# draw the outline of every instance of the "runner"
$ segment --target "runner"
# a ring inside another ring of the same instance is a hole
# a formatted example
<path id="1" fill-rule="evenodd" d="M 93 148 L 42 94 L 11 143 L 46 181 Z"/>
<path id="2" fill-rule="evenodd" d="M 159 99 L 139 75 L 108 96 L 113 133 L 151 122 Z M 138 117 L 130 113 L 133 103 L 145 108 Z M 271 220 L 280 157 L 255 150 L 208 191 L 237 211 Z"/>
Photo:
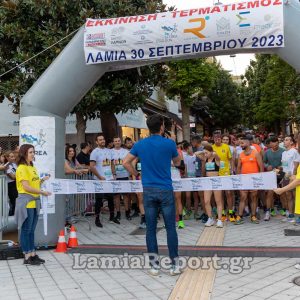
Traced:
<path id="1" fill-rule="evenodd" d="M 116 177 L 116 180 L 129 180 L 129 175 L 128 171 L 124 168 L 123 163 L 123 161 L 126 156 L 129 152 L 128 150 L 121 147 L 121 140 L 118 136 L 113 138 L 113 142 L 114 148 L 110 151 L 112 151 L 112 157 L 114 161 Z M 130 203 L 129 199 L 128 194 L 123 194 L 125 209 L 125 215 L 127 220 L 131 220 L 130 211 Z M 120 200 L 121 194 L 115 194 L 114 197 L 114 201 L 117 214 L 116 217 L 119 221 L 121 219 L 120 204 Z"/>
<path id="2" fill-rule="evenodd" d="M 243 150 L 239 157 L 237 172 L 239 174 L 249 174 L 263 172 L 264 168 L 262 160 L 260 153 L 253 149 L 251 149 L 251 145 L 252 137 L 248 136 L 243 136 L 245 137 L 241 137 L 241 146 Z M 240 194 L 239 213 L 234 224 L 239 225 L 243 223 L 243 214 L 245 206 L 245 203 L 248 197 L 248 193 L 250 196 L 251 218 L 251 222 L 258 224 L 259 222 L 256 216 L 258 198 L 258 194 L 257 190 L 241 190 Z"/>
<path id="3" fill-rule="evenodd" d="M 196 155 L 194 155 L 193 151 L 192 146 L 190 143 L 186 142 L 183 145 L 183 149 L 186 153 L 187 154 L 183 157 L 185 166 L 185 177 L 188 178 L 195 178 L 196 176 Z M 186 213 L 184 217 L 185 220 L 191 219 L 190 218 L 192 214 L 191 203 L 191 193 L 192 192 L 189 191 L 185 192 L 186 198 Z M 194 204 L 194 215 L 196 212 L 196 216 L 195 219 L 198 215 L 199 218 L 198 211 L 198 207 L 199 203 L 198 192 L 193 192 Z"/>
<path id="4" fill-rule="evenodd" d="M 282 155 L 284 151 L 283 149 L 279 147 L 279 143 L 277 137 L 273 136 L 270 139 L 270 148 L 265 152 L 263 162 L 264 160 L 265 167 L 267 171 L 270 171 L 278 169 L 281 167 Z M 266 210 L 264 219 L 265 221 L 269 221 L 270 219 L 270 215 L 275 216 L 276 214 L 274 207 L 274 193 L 272 190 L 268 190 L 270 191 L 267 191 L 266 202 Z M 279 184 L 279 179 L 278 182 Z"/>
<path id="5" fill-rule="evenodd" d="M 215 222 L 212 215 L 212 208 L 211 203 L 212 193 L 214 196 L 217 207 L 217 223 L 216 225 L 219 229 L 223 227 L 222 215 L 223 205 L 222 195 L 222 191 L 218 190 L 212 191 L 204 191 L 205 210 L 208 216 L 208 220 L 205 224 L 206 227 L 214 226 Z M 213 150 L 212 145 L 205 145 L 204 148 L 204 153 L 199 155 L 203 161 L 203 166 L 202 170 L 203 174 L 207 177 L 212 177 L 219 176 L 220 160 L 218 156 Z"/>
<path id="6" fill-rule="evenodd" d="M 229 146 L 226 144 L 222 143 L 222 139 L 221 134 L 215 132 L 214 136 L 214 140 L 213 149 L 216 153 L 220 159 L 219 176 L 228 176 L 231 174 L 231 170 L 230 172 L 232 157 L 231 152 Z M 227 202 L 227 207 L 229 215 L 229 220 L 232 222 L 236 221 L 235 220 L 234 205 L 234 200 L 233 198 L 232 191 L 225 191 L 226 198 Z M 222 219 L 223 223 L 227 218 L 226 213 L 223 209 Z M 224 199 L 223 202 L 224 204 Z"/>
<path id="7" fill-rule="evenodd" d="M 294 148 L 295 144 L 295 143 L 294 139 L 290 136 L 286 136 L 284 140 L 284 146 L 286 150 L 282 154 L 282 169 L 284 173 L 285 173 L 284 178 L 281 182 L 281 186 L 284 187 L 284 186 L 289 184 L 291 179 L 291 177 L 294 173 L 294 162 L 298 160 L 299 156 L 298 151 Z M 294 191 L 288 191 L 284 193 L 283 193 L 281 197 L 285 197 L 286 205 L 284 206 L 288 209 L 285 211 L 281 211 L 281 214 L 287 216 L 281 221 L 285 222 L 286 221 L 291 223 L 295 223 L 295 220 L 293 212 L 294 210 Z"/>
<path id="8" fill-rule="evenodd" d="M 105 139 L 103 134 L 98 134 L 96 138 L 96 142 L 97 146 L 92 152 L 90 158 L 90 170 L 94 175 L 94 180 L 114 180 L 116 175 L 115 171 L 115 167 L 113 162 L 112 151 L 105 147 Z M 95 226 L 102 228 L 103 226 L 100 220 L 100 213 L 103 206 L 103 201 L 105 198 L 108 202 L 108 205 L 110 213 L 110 217 L 109 221 L 112 223 L 120 224 L 119 220 L 114 216 L 114 205 L 113 194 L 103 194 L 95 193 Z"/>

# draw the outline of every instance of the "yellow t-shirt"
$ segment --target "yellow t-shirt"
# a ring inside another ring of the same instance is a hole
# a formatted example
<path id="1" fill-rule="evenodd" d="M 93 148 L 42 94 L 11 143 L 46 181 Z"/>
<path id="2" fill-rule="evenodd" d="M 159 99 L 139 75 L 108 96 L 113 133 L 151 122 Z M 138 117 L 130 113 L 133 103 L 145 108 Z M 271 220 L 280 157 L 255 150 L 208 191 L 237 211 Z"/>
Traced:
<path id="1" fill-rule="evenodd" d="M 18 193 L 29 194 L 35 197 L 39 197 L 39 194 L 35 194 L 26 192 L 23 187 L 21 181 L 28 181 L 31 187 L 36 189 L 40 189 L 40 179 L 38 175 L 37 169 L 33 166 L 31 166 L 20 164 L 22 165 L 19 165 L 16 171 L 16 182 Z M 29 208 L 36 208 L 36 202 L 37 201 L 33 200 L 28 203 L 26 207 Z"/>
<path id="2" fill-rule="evenodd" d="M 295 208 L 295 214 L 300 214 L 300 185 L 296 187 Z M 300 179 L 300 164 L 297 169 L 296 178 L 296 179 Z"/>
<path id="3" fill-rule="evenodd" d="M 222 176 L 230 175 L 230 166 L 229 159 L 233 158 L 232 157 L 231 153 L 230 148 L 227 144 L 222 143 L 221 146 L 217 146 L 214 144 L 212 145 L 213 149 L 216 153 L 220 159 L 220 162 L 219 175 Z"/>

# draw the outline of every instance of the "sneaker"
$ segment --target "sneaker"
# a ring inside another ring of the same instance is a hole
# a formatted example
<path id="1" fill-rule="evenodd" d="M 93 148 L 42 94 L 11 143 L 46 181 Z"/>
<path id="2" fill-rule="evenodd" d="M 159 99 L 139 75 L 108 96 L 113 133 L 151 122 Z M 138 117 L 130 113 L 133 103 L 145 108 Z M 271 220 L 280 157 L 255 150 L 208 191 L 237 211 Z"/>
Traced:
<path id="1" fill-rule="evenodd" d="M 269 221 L 270 219 L 270 212 L 268 211 L 266 211 L 264 219 L 264 221 Z"/>
<path id="2" fill-rule="evenodd" d="M 149 274 L 153 276 L 158 276 L 160 272 L 159 268 L 158 267 L 154 267 L 152 266 L 148 271 Z"/>
<path id="3" fill-rule="evenodd" d="M 240 225 L 244 223 L 244 221 L 239 215 L 238 217 L 237 215 L 236 220 L 234 224 L 235 225 Z"/>
<path id="4" fill-rule="evenodd" d="M 35 259 L 31 256 L 26 260 L 25 258 L 23 264 L 28 265 L 40 265 L 41 263 L 41 262 Z"/>
<path id="5" fill-rule="evenodd" d="M 205 213 L 202 213 L 199 218 L 199 220 L 202 220 L 205 215 Z"/>
<path id="6" fill-rule="evenodd" d="M 96 218 L 95 221 L 95 225 L 100 228 L 104 227 L 103 226 L 99 218 Z"/>
<path id="7" fill-rule="evenodd" d="M 223 214 L 222 213 L 221 221 L 223 222 L 227 221 L 227 216 Z"/>
<path id="8" fill-rule="evenodd" d="M 270 211 L 271 216 L 274 216 L 272 217 L 276 216 L 276 212 L 275 209 L 271 209 L 271 213 Z"/>
<path id="9" fill-rule="evenodd" d="M 259 224 L 259 220 L 255 217 L 257 216 L 252 216 L 251 218 L 251 222 L 257 224 Z"/>
<path id="10" fill-rule="evenodd" d="M 215 223 L 214 219 L 212 218 L 208 218 L 207 222 L 205 224 L 206 227 L 210 227 L 214 225 Z"/>
<path id="11" fill-rule="evenodd" d="M 120 222 L 117 217 L 111 217 L 109 220 L 110 223 L 120 224 Z"/>
<path id="12" fill-rule="evenodd" d="M 287 221 L 288 223 L 295 224 L 296 222 L 295 218 L 288 218 Z"/>
<path id="13" fill-rule="evenodd" d="M 40 258 L 37 254 L 31 258 L 38 261 L 42 264 L 46 263 L 45 262 L 45 260 Z"/>
<path id="14" fill-rule="evenodd" d="M 286 211 L 282 209 L 281 208 L 279 212 L 281 216 L 286 216 Z"/>
<path id="15" fill-rule="evenodd" d="M 142 222 L 139 224 L 139 228 L 142 229 L 146 229 L 146 223 L 144 222 Z"/>
<path id="16" fill-rule="evenodd" d="M 205 214 L 202 219 L 202 223 L 206 223 L 208 220 L 209 219 L 208 215 Z"/>
<path id="17" fill-rule="evenodd" d="M 178 229 L 184 229 L 185 227 L 184 221 L 182 220 L 180 221 L 178 221 Z"/>
<path id="18" fill-rule="evenodd" d="M 196 220 L 200 220 L 200 216 L 198 212 L 195 212 L 194 215 L 194 219 Z"/>
<path id="19" fill-rule="evenodd" d="M 176 265 L 172 265 L 170 271 L 170 275 L 172 276 L 176 276 L 181 274 L 182 272 L 180 267 Z"/>
<path id="20" fill-rule="evenodd" d="M 223 228 L 223 222 L 220 220 L 218 220 L 216 226 L 218 228 Z"/>
<path id="21" fill-rule="evenodd" d="M 236 218 L 234 214 L 230 214 L 229 217 L 229 221 L 231 222 L 235 222 L 236 220 Z"/>
<path id="22" fill-rule="evenodd" d="M 184 220 L 189 220 L 191 216 L 192 212 L 193 211 L 186 211 L 186 214 L 184 216 Z"/>

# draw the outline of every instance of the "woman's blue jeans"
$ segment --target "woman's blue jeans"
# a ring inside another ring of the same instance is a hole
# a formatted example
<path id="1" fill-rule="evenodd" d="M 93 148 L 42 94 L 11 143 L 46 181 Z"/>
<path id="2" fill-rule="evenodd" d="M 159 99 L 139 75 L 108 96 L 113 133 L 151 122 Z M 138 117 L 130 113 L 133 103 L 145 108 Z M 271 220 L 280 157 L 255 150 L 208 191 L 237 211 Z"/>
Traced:
<path id="1" fill-rule="evenodd" d="M 21 227 L 20 240 L 21 248 L 24 254 L 33 252 L 35 251 L 34 238 L 34 234 L 38 219 L 37 211 L 36 208 L 27 208 L 27 217 Z"/>

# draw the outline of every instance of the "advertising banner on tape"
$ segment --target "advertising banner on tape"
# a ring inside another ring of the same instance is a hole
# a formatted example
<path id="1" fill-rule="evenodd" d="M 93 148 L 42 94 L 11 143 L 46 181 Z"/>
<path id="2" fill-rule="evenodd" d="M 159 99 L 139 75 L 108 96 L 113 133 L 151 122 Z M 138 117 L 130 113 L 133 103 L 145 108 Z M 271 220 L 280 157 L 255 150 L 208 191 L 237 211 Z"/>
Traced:
<path id="1" fill-rule="evenodd" d="M 213 56 L 215 51 L 242 49 L 273 48 L 284 47 L 283 10 L 283 4 L 281 0 L 251 0 L 249 1 L 192 9 L 133 16 L 104 19 L 87 19 L 85 26 L 84 43 L 85 59 L 87 64 L 93 64 L 109 62 L 141 61 L 158 60 L 165 57 L 179 57 L 183 58 L 205 52 L 211 52 Z"/>
<path id="2" fill-rule="evenodd" d="M 224 176 L 212 177 L 189 178 L 185 179 L 173 180 L 173 185 L 174 191 L 194 191 L 217 190 L 270 190 L 277 187 L 276 174 L 275 172 L 267 172 L 263 173 L 259 173 L 243 175 Z M 134 181 L 130 180 L 126 181 L 108 181 L 88 180 L 52 179 L 46 182 L 47 186 L 47 190 L 54 194 L 76 194 L 99 193 L 132 193 L 143 192 L 141 181 Z"/>

